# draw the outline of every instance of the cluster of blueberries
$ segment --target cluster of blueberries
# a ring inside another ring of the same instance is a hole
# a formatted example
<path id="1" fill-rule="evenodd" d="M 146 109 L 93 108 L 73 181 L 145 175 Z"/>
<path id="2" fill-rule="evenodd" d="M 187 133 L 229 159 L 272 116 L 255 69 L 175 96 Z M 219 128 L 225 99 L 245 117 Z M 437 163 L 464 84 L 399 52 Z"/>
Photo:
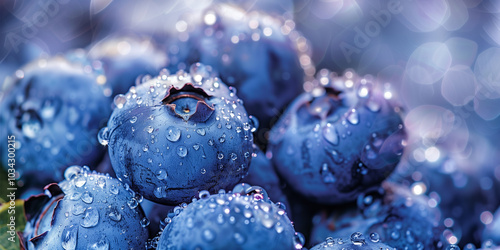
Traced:
<path id="1" fill-rule="evenodd" d="M 18 237 L 24 249 L 306 249 L 460 249 L 447 241 L 439 207 L 426 194 L 415 194 L 408 185 L 387 180 L 400 161 L 408 142 L 402 118 L 404 110 L 372 76 L 358 76 L 352 69 L 339 75 L 326 69 L 316 70 L 311 61 L 309 43 L 294 28 L 293 21 L 273 17 L 262 12 L 246 13 L 233 5 L 217 3 L 176 24 L 176 30 L 158 40 L 131 34 L 110 36 L 85 48 L 52 57 L 40 58 L 25 65 L 6 80 L 0 93 L 0 138 L 15 135 L 18 182 L 24 196 L 27 224 Z M 0 164 L 8 169 L 7 157 L 2 153 Z M 491 232 L 490 239 L 500 239 L 499 232 Z M 489 241 L 489 248 L 500 242 Z M 2 143 L 1 152 L 7 152 Z"/>

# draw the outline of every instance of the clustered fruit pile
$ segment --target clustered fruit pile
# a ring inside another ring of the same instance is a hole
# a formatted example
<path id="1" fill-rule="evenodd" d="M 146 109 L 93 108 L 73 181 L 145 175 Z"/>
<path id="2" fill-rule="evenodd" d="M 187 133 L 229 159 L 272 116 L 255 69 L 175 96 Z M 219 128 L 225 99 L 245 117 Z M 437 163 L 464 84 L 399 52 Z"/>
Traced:
<path id="1" fill-rule="evenodd" d="M 337 74 L 326 69 L 316 71 L 310 59 L 310 49 L 307 40 L 296 31 L 292 20 L 282 20 L 261 12 L 246 13 L 236 6 L 217 3 L 199 12 L 184 16 L 179 28 L 155 40 L 135 34 L 117 34 L 82 49 L 51 57 L 38 59 L 22 67 L 4 83 L 0 106 L 0 138 L 15 135 L 16 140 L 18 180 L 23 197 L 27 224 L 22 232 L 18 232 L 21 246 L 27 249 L 306 249 L 458 249 L 444 238 L 441 211 L 426 195 L 414 195 L 405 184 L 386 180 L 397 167 L 407 145 L 407 134 L 403 121 L 404 111 L 395 100 L 385 97 L 382 85 L 370 76 L 359 76 L 352 70 Z M 498 231 L 489 232 L 490 245 L 500 244 Z M 1 164 L 8 169 L 5 145 L 1 144 Z"/>

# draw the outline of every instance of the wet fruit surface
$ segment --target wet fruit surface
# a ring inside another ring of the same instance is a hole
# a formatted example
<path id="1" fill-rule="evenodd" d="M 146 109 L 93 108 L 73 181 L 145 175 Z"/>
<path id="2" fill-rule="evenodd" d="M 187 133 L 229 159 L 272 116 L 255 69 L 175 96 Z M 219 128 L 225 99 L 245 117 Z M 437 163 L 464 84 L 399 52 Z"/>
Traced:
<path id="1" fill-rule="evenodd" d="M 108 145 L 111 162 L 118 178 L 149 199 L 166 204 L 174 205 L 191 200 L 199 190 L 205 189 L 213 192 L 218 189 L 232 187 L 246 175 L 252 156 L 253 149 L 252 145 L 253 137 L 252 133 L 256 128 L 252 118 L 246 112 L 241 101 L 236 95 L 236 88 L 228 87 L 217 77 L 212 76 L 207 66 L 200 64 L 193 64 L 188 74 L 182 71 L 170 75 L 165 71 L 155 78 L 144 80 L 140 85 L 132 87 L 126 95 L 119 95 L 114 98 L 115 108 L 106 128 L 100 131 L 100 142 Z"/>

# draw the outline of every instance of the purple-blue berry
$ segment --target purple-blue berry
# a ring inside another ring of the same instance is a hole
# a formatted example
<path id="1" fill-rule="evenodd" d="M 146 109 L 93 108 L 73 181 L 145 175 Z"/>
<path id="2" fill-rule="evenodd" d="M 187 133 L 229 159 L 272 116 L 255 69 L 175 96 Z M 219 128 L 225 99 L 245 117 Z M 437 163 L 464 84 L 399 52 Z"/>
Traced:
<path id="1" fill-rule="evenodd" d="M 236 95 L 236 89 L 225 85 L 219 78 L 212 76 L 207 66 L 200 64 L 193 64 L 189 73 L 182 71 L 170 75 L 165 70 L 160 75 L 131 88 L 126 95 L 117 95 L 114 100 L 115 108 L 106 127 L 100 133 L 101 143 L 108 144 L 110 160 L 118 178 L 127 183 L 136 191 L 153 201 L 165 204 L 174 205 L 190 201 L 201 189 L 213 192 L 220 189 L 231 188 L 246 175 L 253 153 L 253 138 L 254 122 L 243 107 L 242 102 Z"/>
<path id="2" fill-rule="evenodd" d="M 126 185 L 111 177 L 95 172 L 91 172 L 87 167 L 71 166 L 65 172 L 65 180 L 60 183 L 47 186 L 45 194 L 33 196 L 24 203 L 28 221 L 25 229 L 26 249 L 140 249 L 144 247 L 148 238 L 148 228 L 149 221 L 145 216 L 140 204 L 142 197 L 136 194 Z"/>
<path id="3" fill-rule="evenodd" d="M 399 161 L 406 143 L 406 134 L 400 114 L 400 110 L 389 101 L 370 78 L 357 76 L 353 71 L 347 71 L 341 78 L 326 70 L 320 70 L 316 80 L 305 84 L 311 90 L 296 98 L 271 132 L 268 153 L 272 158 L 278 173 L 289 185 L 292 189 L 315 202 L 326 204 L 339 204 L 352 201 L 361 193 L 380 184 L 394 169 Z"/>

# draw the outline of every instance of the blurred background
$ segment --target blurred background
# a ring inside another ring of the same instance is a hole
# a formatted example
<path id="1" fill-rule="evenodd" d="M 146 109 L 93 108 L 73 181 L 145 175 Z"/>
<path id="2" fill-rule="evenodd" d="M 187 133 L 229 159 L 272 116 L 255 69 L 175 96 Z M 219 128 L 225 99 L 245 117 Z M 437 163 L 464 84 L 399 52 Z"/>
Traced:
<path id="1" fill-rule="evenodd" d="M 291 21 L 289 25 L 294 27 L 309 40 L 312 52 L 311 60 L 317 69 L 326 68 L 340 74 L 347 69 L 354 69 L 359 75 L 370 74 L 384 86 L 386 98 L 399 100 L 405 110 L 404 121 L 409 133 L 408 147 L 404 157 L 392 179 L 410 185 L 415 194 L 427 194 L 443 211 L 444 226 L 449 229 L 444 236 L 450 243 L 464 245 L 469 242 L 478 242 L 488 230 L 500 230 L 500 215 L 494 216 L 500 201 L 500 2 L 475 0 L 281 0 L 274 1 L 261 0 L 228 0 L 249 12 L 255 10 L 264 11 Z M 16 69 L 36 58 L 66 52 L 71 49 L 84 48 L 112 34 L 126 32 L 148 36 L 160 43 L 168 30 L 179 29 L 178 21 L 184 14 L 202 9 L 211 4 L 209 0 L 136 1 L 131 0 L 17 0 L 0 2 L 0 83 L 15 73 Z"/>

